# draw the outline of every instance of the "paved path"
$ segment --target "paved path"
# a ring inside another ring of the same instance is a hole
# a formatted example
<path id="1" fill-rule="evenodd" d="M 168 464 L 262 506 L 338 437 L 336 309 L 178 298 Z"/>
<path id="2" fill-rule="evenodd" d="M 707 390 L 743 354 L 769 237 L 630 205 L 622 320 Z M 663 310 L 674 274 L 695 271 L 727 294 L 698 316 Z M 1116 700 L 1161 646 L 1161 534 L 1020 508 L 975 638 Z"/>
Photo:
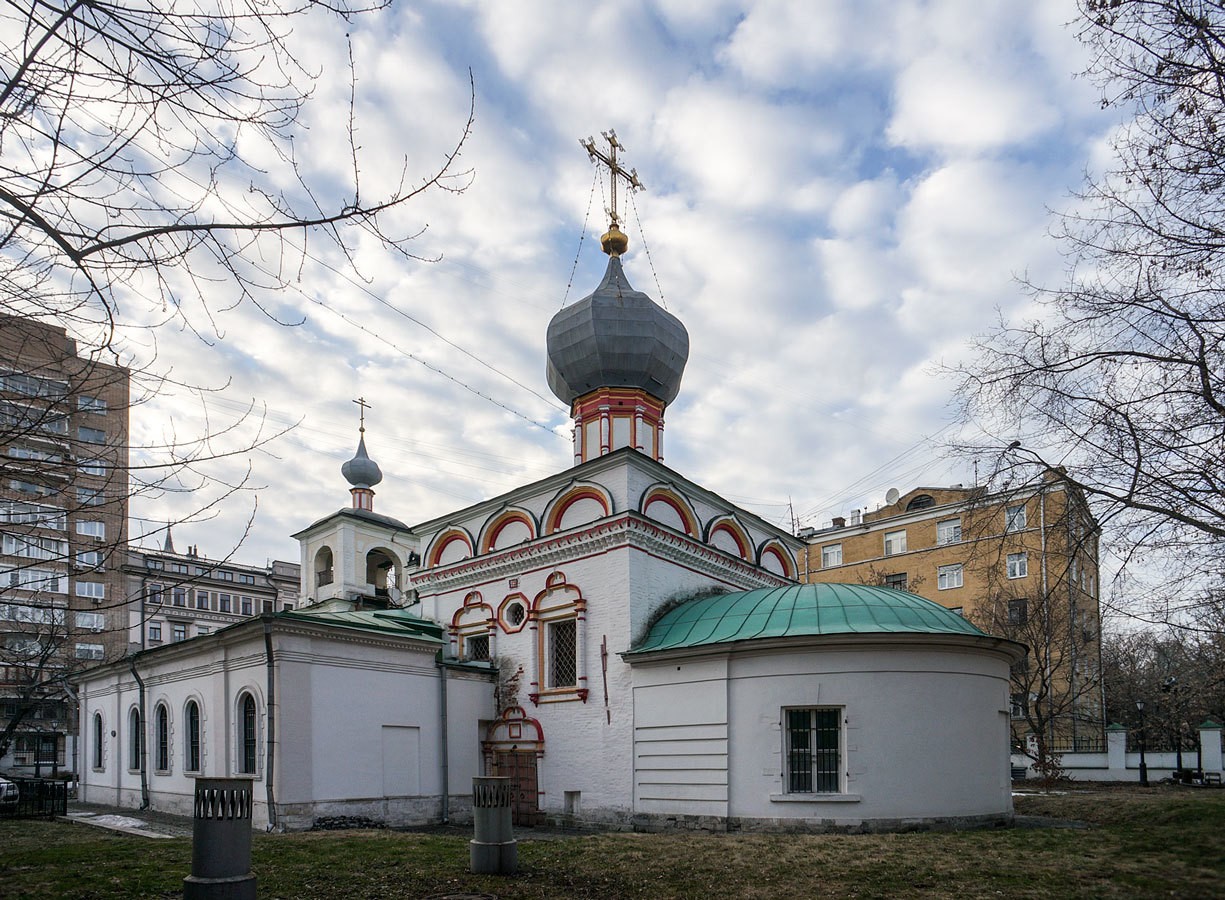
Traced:
<path id="1" fill-rule="evenodd" d="M 149 810 L 138 810 L 74 802 L 69 804 L 67 819 L 72 822 L 155 839 L 182 837 L 190 838 L 192 834 L 192 819 Z"/>

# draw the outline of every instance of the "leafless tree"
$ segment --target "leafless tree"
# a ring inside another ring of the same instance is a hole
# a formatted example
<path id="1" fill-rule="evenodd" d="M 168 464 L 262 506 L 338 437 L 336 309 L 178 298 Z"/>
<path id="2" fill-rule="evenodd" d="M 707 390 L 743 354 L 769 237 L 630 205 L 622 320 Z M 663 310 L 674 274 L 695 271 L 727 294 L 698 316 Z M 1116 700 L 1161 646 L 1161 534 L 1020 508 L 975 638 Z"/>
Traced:
<path id="1" fill-rule="evenodd" d="M 1011 688 L 1013 746 L 1033 760 L 1033 768 L 1047 778 L 1059 777 L 1061 753 L 1097 747 L 1104 741 L 1097 558 L 1098 530 L 1080 494 L 1059 471 L 1048 472 L 1037 484 L 1016 486 L 968 509 L 961 519 L 960 539 L 966 546 L 964 582 L 974 591 L 975 599 L 963 614 L 986 632 L 1022 643 L 1029 649 L 1027 657 L 1012 667 Z"/>
<path id="2" fill-rule="evenodd" d="M 988 436 L 970 451 L 1002 458 L 1004 467 L 1042 470 L 1062 464 L 1094 505 L 1100 520 L 1108 525 L 1125 563 L 1141 553 L 1147 565 L 1159 558 L 1184 566 L 1178 577 L 1220 578 L 1225 544 L 1225 240 L 1225 5 L 1214 0 L 1080 0 L 1079 37 L 1093 54 L 1088 74 L 1101 88 L 1103 106 L 1118 109 L 1125 119 L 1112 136 L 1112 160 L 1107 171 L 1089 174 L 1070 211 L 1056 220 L 1055 233 L 1069 261 L 1066 281 L 1060 286 L 1029 285 L 1040 310 L 1032 321 L 1005 323 L 981 342 L 976 360 L 958 371 L 964 414 Z"/>
<path id="3" fill-rule="evenodd" d="M 219 313 L 245 303 L 275 319 L 282 294 L 317 256 L 356 272 L 356 255 L 373 245 L 401 260 L 418 260 L 413 241 L 423 229 L 410 218 L 409 202 L 430 192 L 461 192 L 472 177 L 457 164 L 472 124 L 472 106 L 456 117 L 454 138 L 433 170 L 414 176 L 408 163 L 373 182 L 365 176 L 366 156 L 357 140 L 357 79 L 352 47 L 341 47 L 350 109 L 327 133 L 347 136 L 346 164 L 329 170 L 313 160 L 302 117 L 325 72 L 299 55 L 295 28 L 311 17 L 329 17 L 335 40 L 345 42 L 355 18 L 379 14 L 384 0 L 175 0 L 31 0 L 0 6 L 0 309 L 0 434 L 0 529 L 6 542 L 0 562 L 0 756 L 18 728 L 74 667 L 93 662 L 66 651 L 105 619 L 107 655 L 126 650 L 127 600 L 112 578 L 104 593 L 79 603 L 79 586 L 115 574 L 127 548 L 127 504 L 135 497 L 157 499 L 175 491 L 202 497 L 188 519 L 203 517 L 250 486 L 243 474 L 222 479 L 208 464 L 249 454 L 275 437 L 254 407 L 234 425 L 211 424 L 204 434 L 179 434 L 170 422 L 157 446 L 111 446 L 80 430 L 83 396 L 115 419 L 171 386 L 205 401 L 216 385 L 183 384 L 157 353 L 158 330 L 167 324 L 200 335 L 203 352 L 220 337 Z M 34 349 L 45 326 L 66 329 L 70 348 Z M 78 523 L 108 518 L 106 527 L 81 535 Z"/>

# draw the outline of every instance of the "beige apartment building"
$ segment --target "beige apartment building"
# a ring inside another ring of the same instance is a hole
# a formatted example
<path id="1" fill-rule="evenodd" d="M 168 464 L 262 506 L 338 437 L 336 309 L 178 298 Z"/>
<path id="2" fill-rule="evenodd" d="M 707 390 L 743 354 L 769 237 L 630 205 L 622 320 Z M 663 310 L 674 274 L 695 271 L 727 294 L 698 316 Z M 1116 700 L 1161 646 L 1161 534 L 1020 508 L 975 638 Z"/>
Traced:
<path id="1" fill-rule="evenodd" d="M 228 559 L 210 559 L 200 555 L 196 546 L 189 546 L 183 554 L 176 551 L 168 534 L 161 550 L 131 549 L 124 570 L 127 577 L 128 609 L 128 642 L 132 652 L 186 640 L 213 632 L 261 614 L 296 609 L 300 602 L 299 590 L 300 568 L 297 562 L 272 561 L 266 566 L 255 566 Z"/>
<path id="2" fill-rule="evenodd" d="M 1088 749 L 1103 743 L 1104 707 L 1100 683 L 1098 527 L 1081 495 L 1055 470 L 1037 483 L 995 491 L 982 487 L 918 487 L 902 495 L 890 490 L 884 506 L 868 511 L 853 510 L 849 518 L 835 518 L 830 527 L 800 531 L 808 546 L 800 566 L 802 581 L 875 584 L 910 591 L 966 616 L 985 630 L 1020 641 L 1031 649 L 1028 659 L 1014 668 L 1012 703 L 1014 740 L 1032 740 L 1036 731 L 1057 750 Z"/>
<path id="3" fill-rule="evenodd" d="M 70 760 L 72 718 L 60 674 L 122 655 L 127 649 L 122 563 L 127 537 L 129 372 L 79 349 L 64 329 L 17 317 L 0 316 L 0 736 L 14 720 L 18 726 L 0 745 L 0 769 L 21 772 L 55 769 Z"/>

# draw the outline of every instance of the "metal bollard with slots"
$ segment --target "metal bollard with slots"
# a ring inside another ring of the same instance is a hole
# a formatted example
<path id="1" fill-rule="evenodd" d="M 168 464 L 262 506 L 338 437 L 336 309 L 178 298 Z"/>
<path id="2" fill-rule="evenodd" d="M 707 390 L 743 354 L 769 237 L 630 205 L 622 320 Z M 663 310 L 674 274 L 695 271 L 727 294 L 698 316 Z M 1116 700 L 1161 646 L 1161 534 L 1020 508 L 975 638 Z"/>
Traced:
<path id="1" fill-rule="evenodd" d="M 250 871 L 252 835 L 252 811 L 253 803 L 252 778 L 196 778 L 195 783 L 192 856 L 192 874 L 184 879 L 183 900 L 256 900 L 256 878 Z"/>
<path id="2" fill-rule="evenodd" d="M 511 779 L 504 777 L 476 776 L 473 781 L 474 837 L 470 842 L 470 868 L 474 874 L 514 874 L 517 870 L 517 842 L 513 836 L 511 810 L 512 788 Z"/>

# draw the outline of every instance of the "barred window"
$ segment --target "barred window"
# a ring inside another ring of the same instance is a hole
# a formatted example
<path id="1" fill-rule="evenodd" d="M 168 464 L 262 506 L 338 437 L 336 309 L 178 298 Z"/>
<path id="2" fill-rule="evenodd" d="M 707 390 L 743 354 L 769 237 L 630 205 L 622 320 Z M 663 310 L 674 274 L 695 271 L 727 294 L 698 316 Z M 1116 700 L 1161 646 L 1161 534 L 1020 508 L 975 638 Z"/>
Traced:
<path id="1" fill-rule="evenodd" d="M 548 688 L 573 687 L 577 685 L 577 624 L 575 618 L 548 623 Z"/>
<path id="2" fill-rule="evenodd" d="M 488 661 L 490 658 L 490 640 L 488 634 L 470 636 L 466 640 L 464 658 L 470 661 Z"/>
<path id="3" fill-rule="evenodd" d="M 784 709 L 785 755 L 786 765 L 785 778 L 787 793 L 838 793 L 840 789 L 840 738 L 841 710 L 833 708 Z"/>

